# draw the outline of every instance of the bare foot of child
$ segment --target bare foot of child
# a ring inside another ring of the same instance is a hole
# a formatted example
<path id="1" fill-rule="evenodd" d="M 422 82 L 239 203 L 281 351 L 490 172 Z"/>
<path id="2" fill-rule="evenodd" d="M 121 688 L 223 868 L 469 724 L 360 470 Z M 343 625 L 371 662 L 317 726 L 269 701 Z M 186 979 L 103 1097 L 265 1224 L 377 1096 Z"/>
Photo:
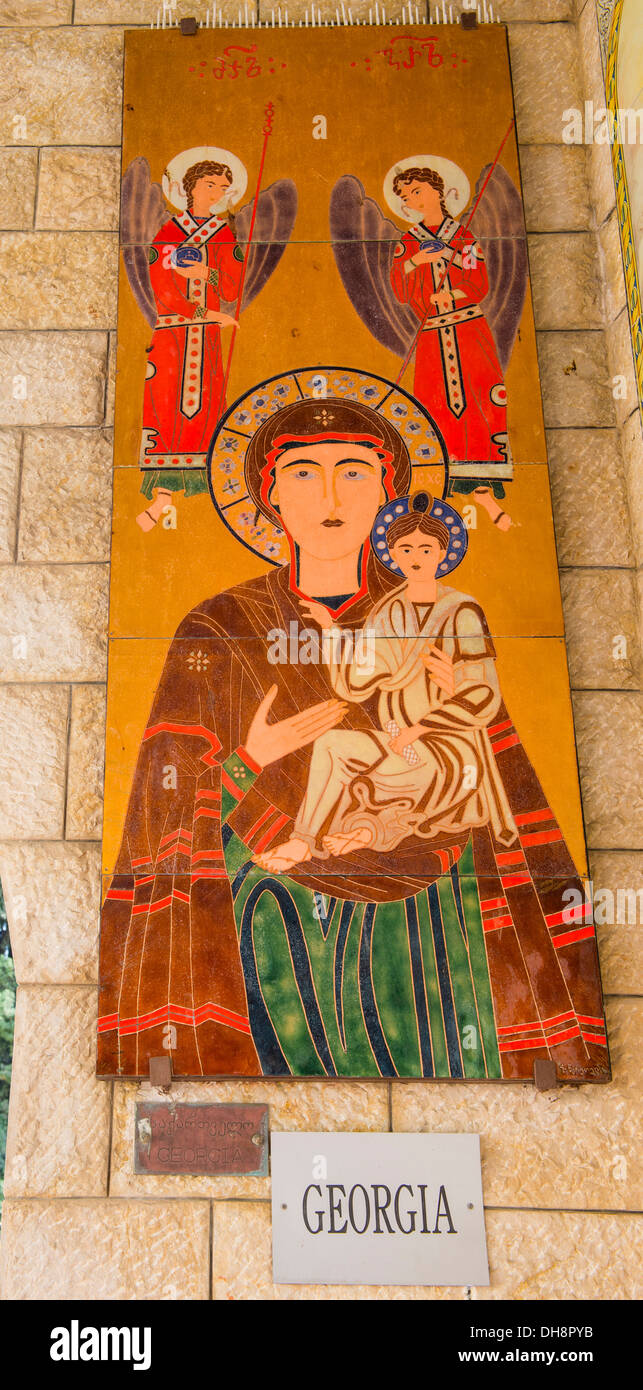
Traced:
<path id="1" fill-rule="evenodd" d="M 371 831 L 364 827 L 351 832 L 334 834 L 324 837 L 323 846 L 331 854 L 336 856 L 350 853 L 355 849 L 368 845 L 372 840 Z"/>
<path id="2" fill-rule="evenodd" d="M 308 843 L 300 839 L 294 837 L 272 851 L 253 856 L 253 862 L 265 870 L 277 873 L 286 872 L 295 865 L 310 860 L 312 856 L 312 852 Z"/>

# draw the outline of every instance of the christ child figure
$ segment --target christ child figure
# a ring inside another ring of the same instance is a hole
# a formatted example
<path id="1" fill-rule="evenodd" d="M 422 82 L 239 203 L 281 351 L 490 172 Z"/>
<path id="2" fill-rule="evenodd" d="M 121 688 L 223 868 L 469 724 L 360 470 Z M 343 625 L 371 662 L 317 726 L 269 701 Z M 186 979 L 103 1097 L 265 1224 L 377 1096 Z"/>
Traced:
<path id="1" fill-rule="evenodd" d="M 395 519 L 387 531 L 388 553 L 406 581 L 371 610 L 358 650 L 340 640 L 348 634 L 333 630 L 331 613 L 320 603 L 304 601 L 302 606 L 326 633 L 322 647 L 334 690 L 342 700 L 362 703 L 377 697 L 377 714 L 372 731 L 336 727 L 314 741 L 305 794 L 288 841 L 254 859 L 264 869 L 282 873 L 312 858 L 346 855 L 358 850 L 391 851 L 410 834 L 427 840 L 489 823 L 504 843 L 511 843 L 518 835 L 486 730 L 498 712 L 502 699 L 496 671 L 494 649 L 483 612 L 476 600 L 435 578 L 449 547 L 448 526 L 431 514 L 432 498 L 425 492 L 410 498 L 408 513 Z"/>

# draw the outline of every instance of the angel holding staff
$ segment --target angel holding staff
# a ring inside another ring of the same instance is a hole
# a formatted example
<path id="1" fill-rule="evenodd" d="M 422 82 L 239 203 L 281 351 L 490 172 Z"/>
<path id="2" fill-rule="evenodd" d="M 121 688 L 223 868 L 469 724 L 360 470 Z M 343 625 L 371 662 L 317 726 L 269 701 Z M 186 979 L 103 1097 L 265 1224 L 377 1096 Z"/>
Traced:
<path id="1" fill-rule="evenodd" d="M 337 181 L 331 197 L 330 219 L 336 263 L 352 304 L 378 341 L 404 359 L 399 381 L 413 352 L 415 356 L 413 395 L 430 410 L 442 434 L 449 457 L 449 493 L 472 494 L 500 531 L 512 524 L 501 504 L 514 471 L 507 427 L 507 397 L 504 376 L 520 321 L 527 283 L 526 247 L 520 195 L 507 172 L 497 163 L 481 171 L 472 212 L 463 224 L 470 185 L 465 173 L 452 161 L 437 155 L 415 155 L 398 161 L 387 173 L 382 190 L 390 209 L 407 224 L 403 232 L 383 214 L 353 175 Z"/>
<path id="2" fill-rule="evenodd" d="M 142 156 L 133 160 L 123 177 L 122 230 L 124 259 L 133 294 L 154 332 L 147 353 L 139 463 L 143 473 L 142 492 L 148 504 L 136 519 L 142 530 L 152 531 L 166 507 L 181 493 L 188 497 L 207 491 L 206 462 L 210 440 L 225 409 L 224 330 L 237 327 L 237 300 L 243 288 L 242 311 L 263 287 L 283 254 L 294 223 L 297 201 L 295 185 L 283 178 L 258 195 L 253 244 L 247 248 L 254 199 L 233 218 L 230 208 L 242 197 L 247 185 L 247 170 L 231 151 L 217 147 L 199 147 L 184 151 L 168 163 L 161 187 L 151 183 L 149 165 Z M 168 220 L 166 200 L 177 210 Z"/>

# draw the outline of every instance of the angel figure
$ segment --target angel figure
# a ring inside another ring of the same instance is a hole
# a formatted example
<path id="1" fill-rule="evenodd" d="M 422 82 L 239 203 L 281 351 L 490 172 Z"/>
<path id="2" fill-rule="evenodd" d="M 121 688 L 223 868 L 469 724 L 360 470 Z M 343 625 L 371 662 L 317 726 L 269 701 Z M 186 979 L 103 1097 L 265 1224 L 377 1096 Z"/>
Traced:
<path id="1" fill-rule="evenodd" d="M 163 187 L 151 182 L 148 160 L 138 156 L 130 164 L 123 178 L 121 226 L 124 262 L 134 297 L 153 330 L 147 358 L 139 464 L 143 473 L 142 492 L 149 505 L 135 518 L 144 532 L 153 529 L 168 504 L 181 492 L 187 497 L 207 491 L 207 451 L 217 423 L 226 409 L 222 331 L 237 326 L 237 301 L 243 285 L 242 312 L 264 286 L 283 255 L 297 212 L 297 192 L 292 180 L 279 179 L 259 195 L 252 244 L 247 247 L 253 206 L 252 200 L 233 216 L 230 209 L 246 191 L 247 175 L 243 164 L 229 151 L 211 146 L 186 150 L 170 162 L 163 176 Z M 168 219 L 166 200 L 178 210 Z"/>
<path id="2" fill-rule="evenodd" d="M 527 282 L 527 255 L 520 195 L 505 169 L 495 166 L 472 219 L 450 215 L 467 204 L 470 186 L 461 168 L 439 156 L 419 155 L 401 161 L 387 173 L 383 190 L 389 207 L 409 224 L 403 233 L 383 213 L 355 176 L 343 176 L 331 194 L 330 221 L 335 258 L 344 286 L 357 312 L 378 341 L 406 361 L 415 350 L 414 396 L 430 410 L 443 436 L 449 457 L 449 493 L 473 494 L 500 530 L 507 530 L 512 521 L 500 504 L 514 472 L 507 429 L 505 373 L 521 317 Z M 490 173 L 488 165 L 480 174 L 476 196 Z"/>

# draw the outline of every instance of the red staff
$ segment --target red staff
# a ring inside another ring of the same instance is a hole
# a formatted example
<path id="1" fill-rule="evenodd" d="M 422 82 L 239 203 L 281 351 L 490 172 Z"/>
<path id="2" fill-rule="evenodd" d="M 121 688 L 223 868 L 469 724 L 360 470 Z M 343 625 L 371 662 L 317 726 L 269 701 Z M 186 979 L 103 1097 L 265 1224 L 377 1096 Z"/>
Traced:
<path id="1" fill-rule="evenodd" d="M 235 319 L 239 318 L 250 251 L 254 229 L 266 155 L 268 141 L 272 131 L 272 125 L 274 113 L 274 105 L 269 101 L 264 110 L 265 123 L 262 132 L 264 137 L 248 239 L 235 313 Z M 235 323 L 232 331 L 226 368 L 222 388 L 218 412 L 219 417 L 225 399 L 238 325 Z"/>

